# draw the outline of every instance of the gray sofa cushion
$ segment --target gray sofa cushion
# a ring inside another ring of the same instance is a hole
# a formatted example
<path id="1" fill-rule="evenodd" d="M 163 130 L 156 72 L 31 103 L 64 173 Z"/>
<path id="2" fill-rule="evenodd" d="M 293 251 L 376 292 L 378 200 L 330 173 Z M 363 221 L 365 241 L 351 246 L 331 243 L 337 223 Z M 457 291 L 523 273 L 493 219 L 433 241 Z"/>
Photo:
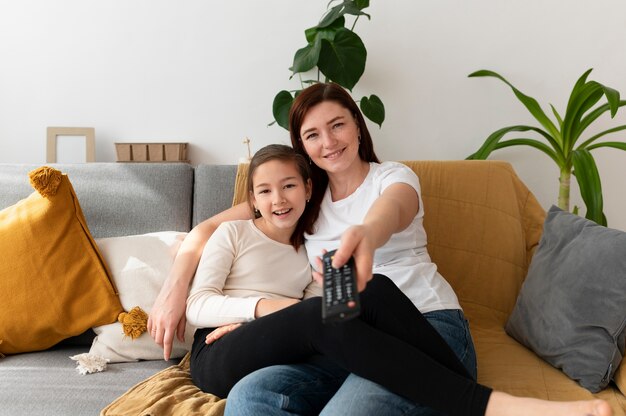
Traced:
<path id="1" fill-rule="evenodd" d="M 88 163 L 71 165 L 55 164 L 50 165 L 67 174 L 75 190 L 92 235 L 97 238 L 141 234 L 157 231 L 189 231 L 191 226 L 194 171 L 190 165 L 181 163 L 163 164 L 141 163 Z M 0 194 L 0 209 L 7 207 L 26 197 L 33 192 L 27 173 L 41 165 L 26 165 L 0 164 L 0 182 L 3 188 Z"/>
<path id="2" fill-rule="evenodd" d="M 145 361 L 134 363 L 109 364 L 106 371 L 87 375 L 80 375 L 76 369 L 76 363 L 68 357 L 87 352 L 88 348 L 55 348 L 41 352 L 7 356 L 0 361 L 2 386 L 0 390 L 0 414 L 7 415 L 96 415 L 106 406 L 133 386 L 163 369 L 173 365 L 178 361 Z"/>
<path id="3" fill-rule="evenodd" d="M 515 307 L 505 328 L 509 334 L 555 367 L 560 368 L 569 376 L 594 393 L 600 391 L 609 383 L 623 356 L 626 319 L 626 233 L 600 226 L 586 219 L 552 207 L 545 220 L 543 236 L 534 255 Z"/>
<path id="4" fill-rule="evenodd" d="M 195 169 L 193 212 L 192 227 L 208 218 L 232 206 L 233 197 L 237 167 L 236 165 L 198 165 Z"/>

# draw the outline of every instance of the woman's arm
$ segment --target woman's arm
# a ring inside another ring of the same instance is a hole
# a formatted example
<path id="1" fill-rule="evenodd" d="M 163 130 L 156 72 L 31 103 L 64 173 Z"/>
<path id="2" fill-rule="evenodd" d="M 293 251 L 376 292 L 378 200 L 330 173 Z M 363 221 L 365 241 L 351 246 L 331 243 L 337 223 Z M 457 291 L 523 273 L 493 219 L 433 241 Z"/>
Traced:
<path id="1" fill-rule="evenodd" d="M 148 321 L 148 331 L 158 345 L 164 347 L 164 359 L 168 360 L 171 352 L 173 339 L 176 333 L 180 342 L 184 341 L 186 299 L 190 284 L 196 270 L 205 244 L 221 222 L 242 219 L 251 219 L 252 217 L 249 207 L 246 203 L 241 203 L 200 223 L 189 232 L 182 244 L 176 256 L 171 270 L 153 305 Z"/>
<path id="2" fill-rule="evenodd" d="M 396 183 L 387 187 L 371 206 L 366 215 L 362 224 L 350 227 L 342 235 L 341 242 L 333 261 L 333 267 L 340 267 L 347 262 L 350 256 L 354 256 L 357 273 L 357 288 L 361 292 L 372 277 L 374 251 L 385 244 L 394 233 L 404 230 L 413 220 L 419 209 L 419 199 L 416 190 L 408 184 L 402 183 Z"/>

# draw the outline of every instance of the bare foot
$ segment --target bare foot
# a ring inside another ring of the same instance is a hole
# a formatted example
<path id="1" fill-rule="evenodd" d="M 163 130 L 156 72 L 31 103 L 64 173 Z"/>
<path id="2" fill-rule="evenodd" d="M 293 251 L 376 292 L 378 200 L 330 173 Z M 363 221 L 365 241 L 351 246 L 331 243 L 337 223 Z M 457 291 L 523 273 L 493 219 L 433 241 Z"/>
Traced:
<path id="1" fill-rule="evenodd" d="M 609 404 L 603 400 L 593 400 L 568 402 L 550 401 L 531 398 L 518 397 L 503 393 L 494 391 L 490 396 L 486 411 L 484 416 L 519 416 L 541 415 L 562 416 L 612 416 L 612 410 Z"/>

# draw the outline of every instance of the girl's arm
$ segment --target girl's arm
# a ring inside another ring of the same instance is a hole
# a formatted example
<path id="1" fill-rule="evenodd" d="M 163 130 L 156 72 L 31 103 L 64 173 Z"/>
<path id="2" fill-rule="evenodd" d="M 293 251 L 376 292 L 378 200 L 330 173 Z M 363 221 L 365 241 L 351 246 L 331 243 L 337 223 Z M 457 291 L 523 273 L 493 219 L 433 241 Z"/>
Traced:
<path id="1" fill-rule="evenodd" d="M 164 359 L 168 360 L 171 353 L 173 339 L 176 333 L 180 341 L 184 342 L 186 300 L 190 284 L 199 262 L 204 246 L 219 224 L 225 221 L 253 218 L 247 203 L 242 203 L 210 218 L 199 224 L 191 230 L 183 242 L 176 256 L 171 270 L 153 305 L 148 321 L 148 331 L 158 345 L 164 347 Z"/>
<path id="2" fill-rule="evenodd" d="M 238 230 L 228 224 L 224 224 L 215 231 L 210 240 L 206 243 L 190 288 L 186 303 L 186 321 L 197 328 L 217 327 L 230 324 L 250 321 L 255 318 L 255 307 L 261 297 L 238 297 L 225 295 L 224 290 L 238 255 Z"/>
<path id="3" fill-rule="evenodd" d="M 362 224 L 350 227 L 342 235 L 341 242 L 333 261 L 333 267 L 340 267 L 347 262 L 350 256 L 354 256 L 357 274 L 357 288 L 361 292 L 372 277 L 374 251 L 385 244 L 394 233 L 404 230 L 413 220 L 419 209 L 419 199 L 416 190 L 410 185 L 403 183 L 396 183 L 387 187 L 371 206 L 366 215 Z"/>

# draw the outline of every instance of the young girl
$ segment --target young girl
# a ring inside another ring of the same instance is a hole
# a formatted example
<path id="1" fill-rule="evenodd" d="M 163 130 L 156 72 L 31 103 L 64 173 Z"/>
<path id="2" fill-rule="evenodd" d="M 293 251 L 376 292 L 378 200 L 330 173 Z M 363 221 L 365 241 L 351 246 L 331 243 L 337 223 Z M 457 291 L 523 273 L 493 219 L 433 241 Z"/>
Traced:
<path id="1" fill-rule="evenodd" d="M 257 152 L 251 162 L 248 180 L 249 203 L 259 217 L 255 219 L 227 222 L 220 225 L 205 247 L 188 299 L 187 318 L 192 325 L 205 328 L 197 331 L 192 351 L 191 372 L 193 380 L 203 390 L 224 398 L 239 379 L 256 370 L 271 365 L 303 362 L 320 353 L 345 370 L 376 382 L 413 401 L 426 404 L 453 415 L 485 415 L 488 404 L 492 407 L 502 402 L 500 395 L 474 382 L 454 353 L 404 294 L 386 277 L 376 274 L 361 295 L 362 314 L 359 318 L 337 325 L 324 325 L 321 320 L 321 300 L 312 296 L 320 291 L 312 281 L 307 258 L 302 247 L 304 232 L 310 233 L 314 219 L 306 206 L 311 194 L 310 174 L 306 160 L 287 146 L 270 145 Z M 235 323 L 246 323 L 220 337 L 210 337 L 214 328 Z"/>

